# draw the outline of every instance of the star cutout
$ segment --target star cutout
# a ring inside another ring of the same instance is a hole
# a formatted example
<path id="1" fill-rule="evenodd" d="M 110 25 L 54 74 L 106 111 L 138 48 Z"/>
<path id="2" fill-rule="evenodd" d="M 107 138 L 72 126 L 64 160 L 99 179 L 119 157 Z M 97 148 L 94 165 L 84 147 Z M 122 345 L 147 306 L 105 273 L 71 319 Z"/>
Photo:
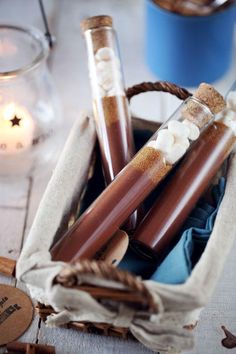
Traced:
<path id="1" fill-rule="evenodd" d="M 12 127 L 16 126 L 20 126 L 20 122 L 22 119 L 17 117 L 15 114 L 14 118 L 13 118 L 10 120 L 12 124 Z"/>

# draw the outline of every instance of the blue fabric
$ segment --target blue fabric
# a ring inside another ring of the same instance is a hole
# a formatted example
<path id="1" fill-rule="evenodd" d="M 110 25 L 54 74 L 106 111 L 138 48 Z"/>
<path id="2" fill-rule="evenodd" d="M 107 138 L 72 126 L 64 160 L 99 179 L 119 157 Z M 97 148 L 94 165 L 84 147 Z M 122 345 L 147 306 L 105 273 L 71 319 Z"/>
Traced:
<path id="1" fill-rule="evenodd" d="M 143 279 L 151 279 L 159 282 L 171 284 L 177 284 L 184 283 L 191 273 L 193 268 L 199 259 L 204 250 L 213 228 L 216 215 L 223 197 L 225 188 L 225 179 L 221 178 L 218 185 L 212 188 L 212 205 L 201 199 L 196 207 L 192 212 L 186 221 L 182 231 L 182 235 L 176 245 L 157 268 L 157 261 L 146 260 L 142 258 L 131 249 L 129 249 L 119 266 L 120 269 L 128 270 L 134 274 L 142 276 Z"/>
<path id="2" fill-rule="evenodd" d="M 177 284 L 184 283 L 191 273 L 192 269 L 199 259 L 207 243 L 213 228 L 216 215 L 223 197 L 225 188 L 225 179 L 221 178 L 218 185 L 212 188 L 213 206 L 205 202 L 201 202 L 194 210 L 186 221 L 181 238 L 176 245 L 167 256 L 152 275 L 151 279 L 159 282 L 171 284 Z"/>
<path id="3" fill-rule="evenodd" d="M 155 261 L 148 260 L 141 257 L 130 248 L 129 248 L 125 256 L 121 262 L 120 261 L 119 267 L 120 269 L 127 270 L 132 273 L 136 275 L 142 276 L 143 279 L 150 279 L 150 277 L 156 269 L 157 266 Z"/>

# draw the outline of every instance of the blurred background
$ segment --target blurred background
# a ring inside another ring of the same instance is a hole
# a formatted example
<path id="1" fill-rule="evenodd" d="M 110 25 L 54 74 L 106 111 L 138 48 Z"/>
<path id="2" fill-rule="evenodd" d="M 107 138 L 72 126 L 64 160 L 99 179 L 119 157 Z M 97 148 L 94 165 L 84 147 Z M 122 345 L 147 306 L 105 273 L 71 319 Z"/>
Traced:
<path id="1" fill-rule="evenodd" d="M 55 37 L 56 41 L 48 56 L 48 64 L 58 98 L 59 114 L 54 119 L 61 118 L 60 129 L 61 134 L 60 141 L 56 146 L 56 155 L 58 155 L 73 123 L 81 110 L 92 110 L 90 84 L 88 77 L 87 56 L 85 45 L 80 28 L 80 22 L 84 17 L 104 14 L 111 15 L 114 21 L 114 27 L 117 31 L 127 87 L 146 81 L 169 80 L 181 85 L 192 91 L 200 81 L 211 81 L 222 94 L 226 93 L 236 78 L 236 67 L 234 21 L 236 17 L 234 1 L 228 0 L 226 4 L 211 0 L 174 1 L 170 0 L 44 0 L 44 6 L 51 34 Z M 4 240 L 0 254 L 17 259 L 26 236 L 32 224 L 36 211 L 54 167 L 53 163 L 51 166 L 44 166 L 36 176 L 28 176 L 8 186 L 0 183 L 0 239 Z M 235 306 L 227 300 L 235 298 L 235 258 L 232 254 L 223 280 L 227 287 L 219 286 L 211 303 L 202 315 L 202 320 L 197 329 L 197 345 L 191 353 L 196 354 L 208 354 L 227 353 L 221 346 L 222 332 L 221 327 L 223 314 L 225 319 L 224 325 L 235 323 Z M 128 348 L 122 341 L 102 337 L 99 347 L 97 338 L 83 334 L 79 336 L 71 331 L 61 331 L 57 329 L 48 332 L 43 326 L 38 334 L 38 323 L 34 322 L 31 336 L 26 334 L 26 340 L 32 341 L 32 338 L 38 338 L 39 342 L 55 344 L 60 336 L 61 353 L 65 353 L 69 344 L 76 343 L 76 348 L 80 348 L 80 352 L 95 353 L 124 353 L 124 347 Z M 45 29 L 38 0 L 0 0 L 0 24 L 10 24 L 24 26 L 34 26 L 44 33 Z M 135 116 L 157 121 L 163 121 L 169 117 L 180 103 L 178 99 L 163 93 L 150 93 L 137 96 L 132 101 L 131 108 Z M 134 342 L 129 342 L 128 353 L 151 353 Z M 216 8 L 219 4 L 225 6 L 219 12 Z M 104 346 L 105 342 L 107 351 L 100 351 Z"/>
<path id="2" fill-rule="evenodd" d="M 173 63 L 174 71 L 184 72 L 184 67 L 188 66 L 185 77 L 181 80 L 180 84 L 188 83 L 188 71 L 195 56 L 191 53 L 194 47 L 202 58 L 213 50 L 208 44 L 213 44 L 214 50 L 220 54 L 214 59 L 218 62 L 225 56 L 220 45 L 216 48 L 218 43 L 227 42 L 227 46 L 231 46 L 230 30 L 224 35 L 226 24 L 224 18 L 220 29 L 219 22 L 213 24 L 209 21 L 209 31 L 204 30 L 200 34 L 198 26 L 195 33 L 203 40 L 209 34 L 208 42 L 196 49 L 196 40 L 192 37 L 192 50 L 189 41 L 188 32 L 194 33 L 195 28 L 192 21 L 184 25 L 181 20 L 189 16 L 179 15 L 163 8 L 153 1 L 135 0 L 46 0 L 44 4 L 51 32 L 56 38 L 56 44 L 49 57 L 49 64 L 63 109 L 64 128 L 67 132 L 81 109 L 91 109 L 90 87 L 89 86 L 85 45 L 80 28 L 80 21 L 85 17 L 100 14 L 107 14 L 114 17 L 114 25 L 117 31 L 124 68 L 125 79 L 127 87 L 140 82 L 171 79 L 171 68 L 169 63 Z M 43 23 L 37 0 L 0 0 L 0 22 L 35 26 L 44 31 Z M 135 115 L 162 121 L 168 117 L 179 103 L 178 100 L 166 94 L 149 93 L 136 98 L 132 101 L 132 109 Z M 232 50 L 232 60 L 227 64 L 223 73 L 214 83 L 216 87 L 224 94 L 236 77 L 236 68 L 235 50 Z M 173 48 L 173 52 L 167 52 L 163 54 L 163 50 L 169 46 Z M 159 1 L 162 6 L 166 7 L 171 1 Z M 153 62 L 157 64 L 153 71 Z M 165 75 L 169 66 L 169 75 Z M 165 29 L 162 34 L 160 26 Z M 217 25 L 218 33 L 214 33 Z M 204 15 L 205 23 L 208 16 Z M 166 28 L 171 28 L 167 34 Z M 173 81 L 178 81 L 173 75 Z M 178 27 L 182 31 L 177 33 Z M 201 79 L 207 81 L 206 76 Z M 183 54 L 177 58 L 178 53 Z M 190 59 L 186 55 L 191 54 Z M 199 63 L 200 68 L 203 63 Z M 209 66 L 207 70 L 212 70 Z"/>

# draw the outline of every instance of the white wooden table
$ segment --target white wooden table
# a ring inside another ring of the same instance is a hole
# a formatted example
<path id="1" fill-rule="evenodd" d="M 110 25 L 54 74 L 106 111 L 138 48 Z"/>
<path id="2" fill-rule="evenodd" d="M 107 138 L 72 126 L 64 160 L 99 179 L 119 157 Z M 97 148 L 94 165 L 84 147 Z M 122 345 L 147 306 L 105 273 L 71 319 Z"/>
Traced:
<path id="1" fill-rule="evenodd" d="M 56 84 L 63 108 L 64 130 L 68 132 L 80 109 L 90 108 L 90 94 L 87 73 L 86 53 L 79 25 L 81 19 L 87 15 L 108 14 L 113 16 L 119 37 L 125 72 L 127 86 L 143 81 L 154 81 L 155 79 L 145 66 L 143 53 L 144 13 L 142 0 L 79 0 L 44 0 L 52 33 L 57 37 L 57 44 L 50 58 L 49 64 Z M 32 222 L 40 200 L 52 171 L 52 166 L 46 169 L 39 175 L 20 180 L 13 184 L 4 185 L 0 182 L 0 255 L 17 259 Z M 236 246 L 228 259 L 219 284 L 211 301 L 202 313 L 201 320 L 196 330 L 196 347 L 187 354 L 222 354 L 230 352 L 221 346 L 221 340 L 224 336 L 220 325 L 224 325 L 236 334 L 236 277 L 235 273 L 236 259 Z M 117 339 L 79 333 L 73 330 L 59 329 L 47 329 L 36 316 L 30 328 L 23 336 L 22 341 L 45 343 L 55 345 L 58 353 L 85 354 L 152 353 L 141 345 L 133 341 L 125 341 Z M 33 25 L 43 29 L 42 21 L 39 12 L 37 0 L 0 0 L 0 23 L 8 22 Z M 159 104 L 152 98 L 158 94 L 154 93 L 141 98 L 135 98 L 132 109 L 141 116 L 165 120 L 178 104 L 178 100 L 163 94 L 159 94 Z M 236 77 L 234 73 L 236 62 L 234 57 L 234 63 L 229 73 L 216 86 L 223 94 Z M 5 283 L 24 289 L 23 285 L 13 279 L 5 278 L 0 276 L 0 283 Z M 0 354 L 4 350 L 0 348 Z"/>

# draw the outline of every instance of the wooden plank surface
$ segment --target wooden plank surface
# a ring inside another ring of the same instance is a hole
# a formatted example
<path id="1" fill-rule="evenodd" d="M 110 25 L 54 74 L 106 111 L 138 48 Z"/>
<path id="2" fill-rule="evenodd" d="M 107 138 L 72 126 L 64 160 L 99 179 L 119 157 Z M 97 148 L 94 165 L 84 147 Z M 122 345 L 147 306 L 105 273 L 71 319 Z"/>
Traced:
<path id="1" fill-rule="evenodd" d="M 144 81 L 152 81 L 157 80 L 145 66 L 143 53 L 144 13 L 142 0 L 130 0 L 126 1 L 116 0 L 56 0 L 44 1 L 52 33 L 57 37 L 57 44 L 49 60 L 50 68 L 53 75 L 63 109 L 63 130 L 65 136 L 81 109 L 91 109 L 89 84 L 87 76 L 87 68 L 85 47 L 80 31 L 79 24 L 81 19 L 86 16 L 106 13 L 113 16 L 119 37 L 127 86 Z M 23 242 L 26 238 L 42 195 L 52 171 L 53 166 L 48 166 L 44 172 L 30 180 L 26 178 L 15 182 L 6 184 L 0 183 L 0 240 L 1 246 L 0 255 L 17 258 Z M 235 246 L 229 257 L 221 280 L 211 301 L 202 313 L 201 320 L 196 330 L 196 347 L 185 354 L 225 354 L 229 351 L 223 348 L 220 342 L 223 337 L 223 333 L 220 327 L 224 325 L 236 334 L 236 303 L 235 299 L 236 287 L 235 277 L 236 251 Z M 84 354 L 113 353 L 117 354 L 126 353 L 146 354 L 152 352 L 135 342 L 79 333 L 73 330 L 57 329 L 47 329 L 44 324 L 40 324 L 36 316 L 30 328 L 20 340 L 56 345 L 57 353 Z M 33 25 L 43 29 L 42 22 L 39 11 L 37 0 L 0 0 L 0 22 L 7 22 Z M 178 100 L 163 94 L 152 93 L 135 98 L 132 104 L 132 109 L 137 115 L 160 120 L 165 120 L 178 104 Z M 236 65 L 234 57 L 234 65 L 225 78 L 215 85 L 224 93 L 234 78 L 233 74 Z M 0 282 L 14 285 L 16 280 L 0 277 Z M 25 289 L 22 284 L 16 283 L 18 287 Z M 0 348 L 0 354 L 4 350 Z"/>

